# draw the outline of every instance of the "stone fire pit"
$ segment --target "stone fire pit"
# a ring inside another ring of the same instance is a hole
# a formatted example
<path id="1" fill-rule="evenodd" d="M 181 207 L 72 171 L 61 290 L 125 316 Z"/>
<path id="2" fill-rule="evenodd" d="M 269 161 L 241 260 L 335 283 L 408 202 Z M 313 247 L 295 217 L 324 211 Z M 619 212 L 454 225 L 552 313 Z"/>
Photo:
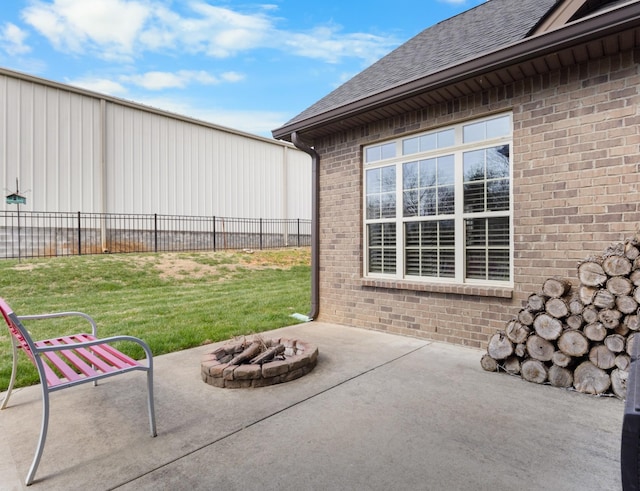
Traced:
<path id="1" fill-rule="evenodd" d="M 224 388 L 243 388 L 268 386 L 294 380 L 310 372 L 316 366 L 319 349 L 315 346 L 297 339 L 279 338 L 264 340 L 258 337 L 224 345 L 204 355 L 201 364 L 201 374 L 203 381 L 212 386 Z"/>

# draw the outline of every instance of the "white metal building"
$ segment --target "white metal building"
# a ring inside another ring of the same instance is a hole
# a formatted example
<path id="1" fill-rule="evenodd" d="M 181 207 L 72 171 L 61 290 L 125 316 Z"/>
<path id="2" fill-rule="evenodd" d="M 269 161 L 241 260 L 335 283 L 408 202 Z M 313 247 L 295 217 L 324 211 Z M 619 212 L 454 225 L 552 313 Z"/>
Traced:
<path id="1" fill-rule="evenodd" d="M 15 191 L 17 178 L 21 191 L 29 190 L 24 210 L 54 212 L 129 213 L 286 219 L 311 219 L 311 157 L 289 144 L 234 130 L 112 97 L 0 68 L 0 186 L 7 195 Z M 6 210 L 13 205 L 4 204 Z"/>

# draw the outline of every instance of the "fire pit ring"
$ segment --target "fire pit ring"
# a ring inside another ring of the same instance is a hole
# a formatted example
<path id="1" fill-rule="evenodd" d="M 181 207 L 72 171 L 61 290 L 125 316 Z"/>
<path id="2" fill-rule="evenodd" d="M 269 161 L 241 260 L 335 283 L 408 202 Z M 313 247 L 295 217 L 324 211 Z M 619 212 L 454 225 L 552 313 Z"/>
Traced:
<path id="1" fill-rule="evenodd" d="M 317 365 L 318 348 L 311 344 L 297 339 L 277 338 L 266 340 L 257 337 L 223 345 L 203 355 L 201 363 L 201 375 L 204 382 L 215 387 L 226 388 L 239 388 L 262 387 L 292 381 L 309 373 Z M 260 354 L 254 356 L 256 350 L 251 351 L 256 345 L 260 345 Z M 277 353 L 271 359 L 263 360 L 270 353 Z"/>

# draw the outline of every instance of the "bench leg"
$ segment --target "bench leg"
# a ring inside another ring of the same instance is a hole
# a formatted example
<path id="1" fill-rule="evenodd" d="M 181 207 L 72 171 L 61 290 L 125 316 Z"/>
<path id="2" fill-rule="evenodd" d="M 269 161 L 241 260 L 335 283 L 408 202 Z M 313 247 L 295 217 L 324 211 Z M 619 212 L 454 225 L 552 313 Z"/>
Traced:
<path id="1" fill-rule="evenodd" d="M 17 347 L 15 341 L 12 336 L 12 350 L 13 354 L 12 369 L 9 385 L 5 396 L 0 407 L 0 409 L 5 409 L 9 400 L 15 381 L 17 369 Z"/>
<path id="2" fill-rule="evenodd" d="M 48 430 L 49 408 L 49 391 L 45 384 L 42 384 L 43 399 L 43 408 L 41 430 L 37 450 L 30 468 L 27 475 L 26 484 L 28 486 L 33 482 L 43 451 Z"/>
<path id="3" fill-rule="evenodd" d="M 154 400 L 153 385 L 153 369 L 152 362 L 150 362 L 150 365 L 147 371 L 148 398 L 148 407 L 149 417 L 151 436 L 153 437 L 157 436 L 155 416 Z"/>

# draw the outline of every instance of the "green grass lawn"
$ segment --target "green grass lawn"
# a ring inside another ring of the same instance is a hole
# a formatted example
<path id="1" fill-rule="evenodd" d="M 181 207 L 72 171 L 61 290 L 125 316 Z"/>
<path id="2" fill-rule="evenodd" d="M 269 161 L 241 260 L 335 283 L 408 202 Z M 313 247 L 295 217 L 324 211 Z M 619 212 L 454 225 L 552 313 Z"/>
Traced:
<path id="1" fill-rule="evenodd" d="M 96 319 L 99 337 L 121 334 L 133 335 L 146 341 L 155 355 L 166 353 L 239 336 L 273 329 L 297 323 L 290 315 L 296 312 L 306 314 L 310 306 L 310 250 L 306 248 L 266 251 L 100 255 L 24 260 L 19 263 L 14 260 L 0 261 L 0 293 L 18 315 L 66 311 L 84 311 Z M 75 319 L 24 322 L 36 340 L 74 332 L 89 332 L 90 325 Z M 11 369 L 11 349 L 8 331 L 3 320 L 0 329 L 0 392 L 7 389 Z M 38 382 L 37 372 L 21 353 L 17 385 L 22 386 Z M 129 343 L 121 343 L 117 348 L 137 358 L 144 356 L 142 350 Z"/>

